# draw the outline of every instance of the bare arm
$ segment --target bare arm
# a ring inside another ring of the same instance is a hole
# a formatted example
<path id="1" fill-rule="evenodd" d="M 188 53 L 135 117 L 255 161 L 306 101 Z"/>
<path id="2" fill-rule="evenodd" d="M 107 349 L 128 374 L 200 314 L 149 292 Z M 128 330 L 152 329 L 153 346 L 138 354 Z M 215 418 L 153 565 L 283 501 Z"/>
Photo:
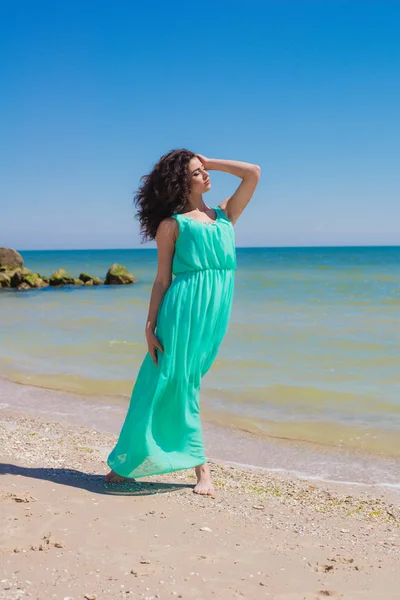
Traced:
<path id="1" fill-rule="evenodd" d="M 223 201 L 220 206 L 234 225 L 253 195 L 260 178 L 260 166 L 253 164 L 239 161 L 216 159 L 209 159 L 201 155 L 197 155 L 199 159 L 203 162 L 207 170 L 217 170 L 229 173 L 241 178 L 242 181 L 232 196 Z"/>
<path id="2" fill-rule="evenodd" d="M 172 281 L 172 263 L 178 231 L 178 226 L 174 218 L 162 220 L 157 230 L 156 239 L 158 254 L 158 267 L 151 294 L 147 319 L 146 320 L 145 333 L 148 345 L 149 351 L 155 364 L 158 365 L 156 347 L 163 351 L 160 343 L 155 334 L 158 311 L 162 300 Z"/>

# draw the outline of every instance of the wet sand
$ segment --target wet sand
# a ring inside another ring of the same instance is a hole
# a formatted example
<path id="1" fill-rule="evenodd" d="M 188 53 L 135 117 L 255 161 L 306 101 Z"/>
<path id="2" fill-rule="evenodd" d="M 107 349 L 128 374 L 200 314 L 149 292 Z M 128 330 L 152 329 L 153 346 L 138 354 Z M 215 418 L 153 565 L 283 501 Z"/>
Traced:
<path id="1" fill-rule="evenodd" d="M 173 598 L 198 599 L 266 598 L 280 600 L 321 600 L 325 598 L 353 600 L 398 600 L 400 585 L 400 514 L 399 497 L 388 490 L 318 482 L 252 469 L 241 469 L 217 462 L 210 463 L 218 496 L 214 500 L 193 495 L 194 476 L 192 471 L 169 474 L 136 484 L 104 485 L 105 459 L 115 440 L 114 435 L 42 416 L 27 415 L 17 410 L 3 409 L 0 432 L 2 466 L 1 507 L 3 525 L 1 533 L 2 569 L 0 598 L 5 600 L 26 597 L 61 600 L 130 598 L 147 600 Z"/>
<path id="2" fill-rule="evenodd" d="M 336 446 L 328 444 L 300 442 L 281 435 L 277 437 L 258 435 L 244 422 L 237 423 L 209 410 L 204 406 L 204 393 L 202 403 L 202 417 L 206 456 L 241 466 L 248 465 L 260 467 L 270 472 L 286 473 L 294 477 L 299 476 L 314 480 L 361 484 L 396 491 L 400 494 L 400 458 Z M 128 404 L 127 399 L 117 396 L 107 395 L 92 397 L 26 385 L 21 385 L 7 379 L 0 378 L 0 407 L 19 410 L 27 415 L 55 418 L 60 421 L 118 435 L 125 416 Z"/>

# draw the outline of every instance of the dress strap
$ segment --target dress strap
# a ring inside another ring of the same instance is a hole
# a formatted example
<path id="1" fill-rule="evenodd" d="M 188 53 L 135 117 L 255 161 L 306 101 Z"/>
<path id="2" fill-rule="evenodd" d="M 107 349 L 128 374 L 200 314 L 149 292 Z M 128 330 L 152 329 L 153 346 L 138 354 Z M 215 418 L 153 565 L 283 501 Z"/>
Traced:
<path id="1" fill-rule="evenodd" d="M 210 208 L 215 211 L 216 215 L 216 219 L 218 219 L 222 212 L 223 215 L 224 213 L 221 208 L 217 205 L 218 206 L 210 207 Z M 173 218 L 177 221 L 180 222 L 182 222 L 182 217 L 184 217 L 186 216 L 180 213 L 174 213 L 170 216 Z M 195 220 L 193 219 L 189 217 L 189 220 Z"/>

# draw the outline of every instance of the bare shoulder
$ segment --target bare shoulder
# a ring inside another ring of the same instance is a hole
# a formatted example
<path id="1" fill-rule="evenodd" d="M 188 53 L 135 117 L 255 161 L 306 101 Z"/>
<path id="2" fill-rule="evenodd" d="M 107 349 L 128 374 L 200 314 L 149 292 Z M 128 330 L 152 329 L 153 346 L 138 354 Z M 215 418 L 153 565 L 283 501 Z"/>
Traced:
<path id="1" fill-rule="evenodd" d="M 179 231 L 177 221 L 172 217 L 168 217 L 170 218 L 163 219 L 160 223 L 157 229 L 156 238 L 156 242 L 166 242 L 169 240 L 175 242 L 177 238 Z"/>

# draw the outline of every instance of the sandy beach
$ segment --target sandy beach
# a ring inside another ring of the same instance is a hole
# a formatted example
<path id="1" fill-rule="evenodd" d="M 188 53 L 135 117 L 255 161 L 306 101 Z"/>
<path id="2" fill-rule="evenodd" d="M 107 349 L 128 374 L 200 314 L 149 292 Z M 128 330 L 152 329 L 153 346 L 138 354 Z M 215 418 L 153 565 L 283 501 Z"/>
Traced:
<path id="1" fill-rule="evenodd" d="M 398 600 L 400 596 L 400 507 L 399 496 L 384 489 L 314 482 L 255 469 L 243 469 L 212 461 L 211 466 L 217 491 L 216 500 L 193 495 L 194 472 L 178 472 L 135 484 L 104 485 L 105 459 L 115 440 L 114 435 L 6 408 L 1 413 L 1 506 L 3 526 L 1 533 L 2 568 L 0 597 L 5 600 L 25 597 L 62 600 L 131 598 L 148 600 L 173 598 L 196 599 L 266 598 L 284 600 L 321 600 L 325 598 L 353 600 Z"/>

